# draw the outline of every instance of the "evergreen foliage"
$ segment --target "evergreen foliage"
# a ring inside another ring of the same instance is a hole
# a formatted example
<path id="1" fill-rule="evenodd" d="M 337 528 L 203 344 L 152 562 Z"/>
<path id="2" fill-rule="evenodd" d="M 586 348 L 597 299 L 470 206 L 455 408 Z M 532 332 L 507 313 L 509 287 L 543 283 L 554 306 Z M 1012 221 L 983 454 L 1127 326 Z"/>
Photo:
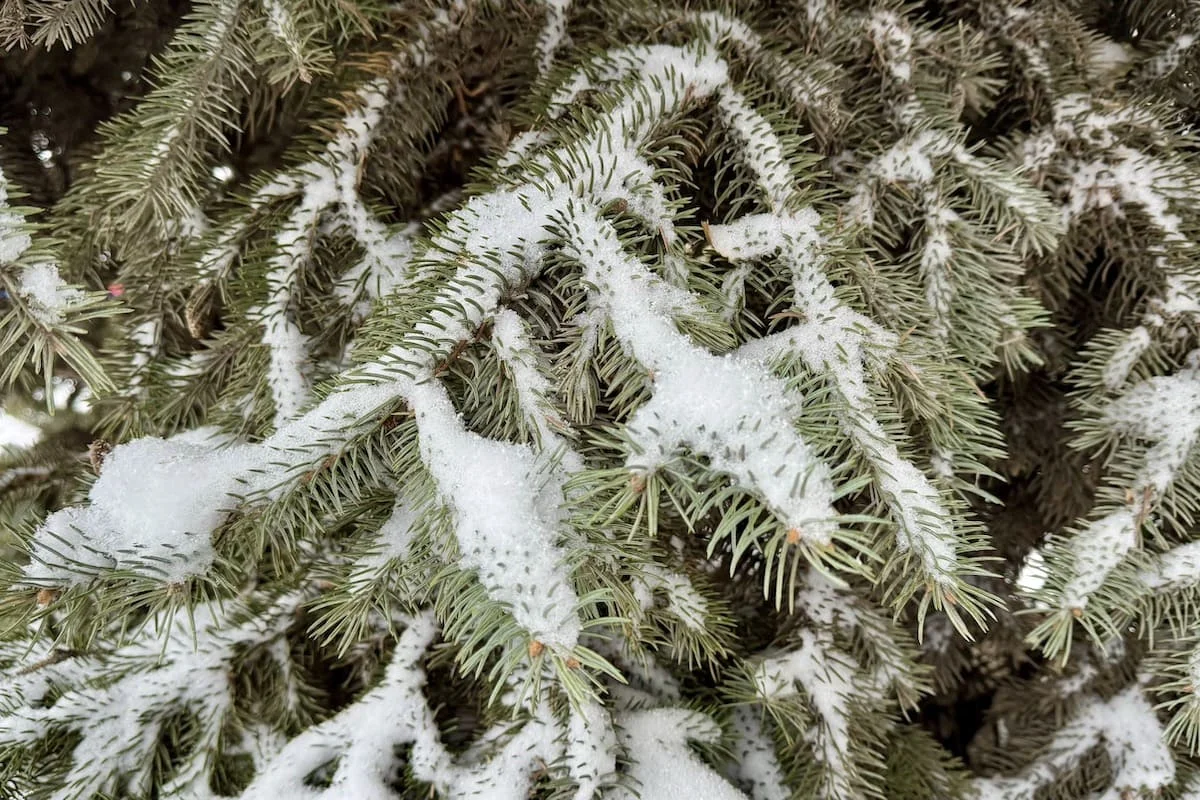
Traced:
<path id="1" fill-rule="evenodd" d="M 0 389 L 7 412 L 40 427 L 35 445 L 0 451 L 0 786 L 14 798 L 509 798 L 1040 800 L 1200 797 L 1200 268 L 1200 165 L 1195 127 L 1200 7 L 1194 0 L 809 0 L 797 4 L 447 0 L 195 0 L 148 65 L 142 94 L 69 153 L 70 188 L 38 207 L 5 175 L 37 177 L 11 139 L 0 154 Z M 3 0 L 0 41 L 25 57 L 116 46 L 143 19 L 174 19 L 166 1 L 119 9 L 102 0 Z"/>

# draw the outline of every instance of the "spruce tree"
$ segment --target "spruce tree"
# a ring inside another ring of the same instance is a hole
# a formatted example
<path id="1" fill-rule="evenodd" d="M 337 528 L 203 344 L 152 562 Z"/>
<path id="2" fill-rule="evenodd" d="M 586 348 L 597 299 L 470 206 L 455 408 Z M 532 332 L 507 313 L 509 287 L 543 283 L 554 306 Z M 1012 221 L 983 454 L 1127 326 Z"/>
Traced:
<path id="1" fill-rule="evenodd" d="M 35 444 L 0 449 L 0 798 L 648 800 L 1200 798 L 1200 193 L 1200 4 L 1193 0 L 808 0 L 802 3 L 544 0 L 197 0 L 185 8 L 165 1 L 7 0 L 0 6 L 5 136 L 0 138 L 0 385 L 5 414 L 39 430 Z"/>

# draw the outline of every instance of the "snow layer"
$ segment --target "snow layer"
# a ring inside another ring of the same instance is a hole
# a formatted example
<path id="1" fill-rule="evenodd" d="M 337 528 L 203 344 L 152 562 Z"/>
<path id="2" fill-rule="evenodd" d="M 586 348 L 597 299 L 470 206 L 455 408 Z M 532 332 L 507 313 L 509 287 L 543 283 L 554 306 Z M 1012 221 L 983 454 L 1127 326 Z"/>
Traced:
<path id="1" fill-rule="evenodd" d="M 606 711 L 597 705 L 569 711 L 565 721 L 550 712 L 546 704 L 538 701 L 530 718 L 522 723 L 499 722 L 482 734 L 464 753 L 454 756 L 441 744 L 438 725 L 424 695 L 426 676 L 421 662 L 437 631 L 430 613 L 404 620 L 405 625 L 382 681 L 357 702 L 294 738 L 263 768 L 242 796 L 242 800 L 262 800 L 288 797 L 297 800 L 390 800 L 395 796 L 390 786 L 396 748 L 410 743 L 409 767 L 417 779 L 428 783 L 447 800 L 526 800 L 537 773 L 565 756 L 569 772 L 581 783 L 573 800 L 592 800 L 600 783 L 615 769 L 615 736 Z M 328 787 L 314 787 L 304 780 L 312 771 L 337 761 Z"/>
<path id="2" fill-rule="evenodd" d="M 1107 790 L 1091 796 L 1099 800 L 1121 800 L 1139 791 L 1150 793 L 1163 789 L 1173 782 L 1175 775 L 1175 758 L 1163 738 L 1163 730 L 1152 707 L 1145 698 L 1141 686 L 1135 684 L 1106 701 L 1096 697 L 1086 701 L 1056 734 L 1045 750 L 1045 754 L 1020 775 L 977 780 L 975 784 L 977 800 L 1033 800 L 1041 790 L 1079 764 L 1084 755 L 1094 747 L 1102 744 L 1111 763 L 1112 779 Z"/>
<path id="3" fill-rule="evenodd" d="M 575 645 L 579 636 L 578 601 L 566 572 L 558 545 L 562 487 L 551 464 L 540 462 L 530 447 L 489 439 L 465 430 L 442 384 L 433 381 L 411 387 L 408 396 L 415 412 L 420 433 L 421 454 L 437 484 L 442 499 L 454 514 L 460 561 L 465 568 L 475 570 L 492 598 L 506 604 L 519 624 L 541 642 L 567 649 Z"/>
<path id="4" fill-rule="evenodd" d="M 758 695 L 765 701 L 787 697 L 802 689 L 816 715 L 816 722 L 807 733 L 808 740 L 813 744 L 818 758 L 826 765 L 829 784 L 829 796 L 838 798 L 854 796 L 849 780 L 854 771 L 850 758 L 851 719 L 850 704 L 851 698 L 862 693 L 862 687 L 856 685 L 855 676 L 858 666 L 847 655 L 839 654 L 827 632 L 806 630 L 801 632 L 798 646 L 786 653 L 764 660 L 754 675 Z"/>
<path id="5" fill-rule="evenodd" d="M 236 653 L 248 645 L 273 643 L 292 623 L 302 596 L 286 595 L 269 608 L 252 615 L 246 622 L 229 624 L 237 605 L 200 604 L 171 618 L 160 615 L 147 623 L 152 630 L 168 630 L 166 637 L 142 636 L 106 655 L 103 663 L 81 654 L 57 662 L 35 661 L 36 668 L 20 667 L 0 677 L 0 701 L 8 712 L 0 716 L 0 746 L 16 743 L 31 745 L 55 729 L 72 729 L 81 737 L 69 752 L 70 763 L 65 787 L 48 797 L 61 800 L 83 796 L 149 794 L 160 736 L 167 721 L 181 711 L 191 712 L 191 749 L 178 751 L 177 770 L 162 789 L 163 796 L 216 800 L 209 787 L 210 763 L 234 706 L 228 672 Z M 119 776 L 128 776 L 128 783 L 117 786 Z"/>
<path id="6" fill-rule="evenodd" d="M 1183 469 L 1200 441 L 1200 368 L 1188 367 L 1172 375 L 1150 378 L 1135 385 L 1107 406 L 1102 414 L 1102 421 L 1115 432 L 1151 442 L 1129 489 L 1130 505 L 1113 511 L 1089 523 L 1084 530 L 1067 540 L 1064 545 L 1073 557 L 1073 569 L 1063 588 L 1060 602 L 1063 608 L 1083 608 L 1130 552 L 1141 546 L 1140 525 Z M 1174 583 L 1177 579 L 1165 577 L 1176 572 L 1184 562 L 1183 558 L 1163 561 L 1169 572 L 1159 576 L 1147 573 L 1146 578 L 1156 583 Z"/>
<path id="7" fill-rule="evenodd" d="M 596 288 L 596 298 L 607 310 L 617 337 L 654 375 L 654 396 L 634 413 L 625 430 L 636 448 L 626 460 L 630 469 L 653 472 L 683 447 L 709 456 L 713 469 L 732 476 L 738 484 L 762 496 L 785 525 L 803 530 L 815 543 L 828 543 L 836 526 L 832 485 L 827 468 L 791 426 L 797 411 L 783 382 L 755 357 L 716 356 L 694 344 L 676 328 L 671 319 L 695 303 L 688 294 L 665 283 L 623 250 L 611 224 L 594 215 L 576 214 L 571 221 L 570 248 L 584 264 L 586 277 Z"/>

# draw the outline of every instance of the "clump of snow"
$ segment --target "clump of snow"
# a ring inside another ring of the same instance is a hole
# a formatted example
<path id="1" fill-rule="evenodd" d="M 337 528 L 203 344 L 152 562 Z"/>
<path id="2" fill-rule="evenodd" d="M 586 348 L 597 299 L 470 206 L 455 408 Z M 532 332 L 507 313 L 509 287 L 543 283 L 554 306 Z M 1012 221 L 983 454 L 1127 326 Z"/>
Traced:
<path id="1" fill-rule="evenodd" d="M 669 461 L 682 446 L 708 455 L 715 470 L 731 475 L 740 485 L 760 495 L 787 525 L 804 529 L 814 542 L 828 543 L 834 528 L 833 491 L 827 468 L 791 425 L 797 412 L 782 381 L 755 358 L 720 357 L 697 346 L 675 328 L 671 318 L 694 303 L 686 293 L 655 278 L 647 268 L 623 250 L 613 226 L 595 215 L 574 214 L 571 223 L 570 249 L 584 263 L 586 275 L 609 314 L 616 335 L 655 376 L 654 394 L 629 420 L 626 431 L 636 448 L 626 460 L 631 469 L 651 472 Z"/>
<path id="2" fill-rule="evenodd" d="M 1184 58 L 1195 45 L 1198 39 L 1194 31 L 1186 31 L 1175 37 L 1167 47 L 1147 62 L 1147 72 L 1157 77 L 1163 77 L 1177 70 Z"/>
<path id="3" fill-rule="evenodd" d="M 1200 584 L 1200 541 L 1194 541 L 1171 549 L 1157 556 L 1152 563 L 1139 572 L 1139 578 L 1151 590 L 1157 592 L 1167 592 L 1194 587 Z"/>
<path id="4" fill-rule="evenodd" d="M 144 393 L 143 381 L 145 376 L 144 369 L 159 352 L 159 341 L 161 330 L 161 322 L 156 319 L 150 319 L 136 326 L 130 333 L 130 338 L 136 346 L 130 360 L 133 375 L 129 378 L 127 391 L 131 394 Z"/>
<path id="5" fill-rule="evenodd" d="M 707 603 L 686 575 L 654 565 L 649 564 L 640 568 L 640 574 L 635 576 L 633 589 L 635 596 L 639 601 L 643 611 L 650 609 L 654 602 L 654 591 L 661 590 L 666 596 L 668 609 L 690 629 L 699 631 L 705 628 L 704 621 L 707 611 Z"/>
<path id="6" fill-rule="evenodd" d="M 535 702 L 532 715 L 522 723 L 499 722 L 487 730 L 462 754 L 454 756 L 442 744 L 435 716 L 424 696 L 426 675 L 421 662 L 437 631 L 431 613 L 403 620 L 405 626 L 382 680 L 363 697 L 331 718 L 311 727 L 287 743 L 278 754 L 268 760 L 242 796 L 244 800 L 289 797 L 298 800 L 384 799 L 392 796 L 391 783 L 397 746 L 412 744 L 408 765 L 416 778 L 431 785 L 440 796 L 459 799 L 486 797 L 490 800 L 526 800 L 539 771 L 564 758 L 569 772 L 580 783 L 573 800 L 593 800 L 601 782 L 615 769 L 615 736 L 607 712 L 596 703 L 567 712 L 571 717 L 565 721 L 551 712 L 544 701 Z M 327 787 L 315 787 L 305 780 L 314 770 L 337 761 Z"/>
<path id="7" fill-rule="evenodd" d="M 756 176 L 760 185 L 767 194 L 767 198 L 772 208 L 782 208 L 793 191 L 790 169 L 782 144 L 774 133 L 770 125 L 751 105 L 741 93 L 728 89 L 721 94 L 719 105 L 724 121 L 744 144 L 737 152 Z"/>
<path id="8" fill-rule="evenodd" d="M 1104 368 L 1103 381 L 1105 388 L 1111 391 L 1118 390 L 1127 379 L 1134 366 L 1141 357 L 1151 345 L 1151 337 L 1148 328 L 1144 325 L 1138 325 L 1128 333 L 1125 339 L 1117 349 L 1113 352 Z"/>
<path id="9" fill-rule="evenodd" d="M 566 17 L 573 0 L 545 0 L 546 14 L 546 22 L 538 37 L 537 46 L 539 57 L 538 64 L 540 72 L 545 73 L 552 65 L 557 51 L 563 44 L 566 37 Z"/>
<path id="10" fill-rule="evenodd" d="M 777 251 L 793 272 L 795 306 L 803 315 L 804 321 L 779 333 L 745 344 L 736 355 L 769 361 L 791 353 L 799 354 L 810 370 L 829 379 L 852 412 L 842 416 L 847 435 L 872 463 L 882 492 L 899 527 L 898 545 L 917 554 L 932 578 L 940 582 L 953 581 L 957 562 L 955 544 L 958 539 L 938 492 L 921 470 L 903 457 L 878 420 L 866 379 L 873 359 L 893 348 L 897 337 L 837 299 L 833 287 L 820 270 L 807 224 L 794 228 L 793 217 L 783 217 L 777 229 L 750 218 L 745 226 L 740 219 L 735 230 L 749 231 L 737 255 L 757 258 Z M 718 229 L 717 241 L 727 234 Z M 762 235 L 765 231 L 779 236 Z"/>
<path id="11" fill-rule="evenodd" d="M 1042 589 L 1048 580 L 1049 574 L 1047 569 L 1045 556 L 1041 550 L 1035 548 L 1030 551 L 1023 563 L 1017 577 L 1016 585 L 1019 590 L 1028 594 L 1032 594 Z"/>
<path id="12" fill-rule="evenodd" d="M 591 700 L 583 702 L 580 708 L 571 710 L 566 729 L 566 742 L 565 751 L 568 773 L 578 786 L 573 800 L 584 800 L 596 796 L 602 781 L 615 773 L 618 739 L 608 712 L 600 703 Z"/>
<path id="13" fill-rule="evenodd" d="M 955 294 L 954 286 L 950 276 L 953 251 L 951 240 L 951 231 L 960 220 L 958 214 L 948 207 L 937 192 L 929 191 L 927 195 L 927 204 L 925 239 L 921 252 L 920 271 L 925 284 L 926 304 L 933 316 L 931 333 L 942 340 L 949 336 L 951 324 L 950 313 Z"/>
<path id="14" fill-rule="evenodd" d="M 237 503 L 236 496 L 247 488 L 241 477 L 256 463 L 257 449 L 247 445 L 215 446 L 202 440 L 207 431 L 195 431 L 168 439 L 148 437 L 115 447 L 105 459 L 103 471 L 89 492 L 90 506 L 60 510 L 49 516 L 39 532 L 32 562 L 25 575 L 32 582 L 63 577 L 77 583 L 87 576 L 72 569 L 72 561 L 94 568 L 132 568 L 152 570 L 168 581 L 178 581 L 203 571 L 212 560 L 211 535 Z"/>
<path id="15" fill-rule="evenodd" d="M 1116 73 L 1126 68 L 1131 63 L 1131 51 L 1121 43 L 1107 37 L 1101 37 L 1093 41 L 1088 50 L 1088 58 L 1089 64 L 1097 75 L 1104 76 Z"/>
<path id="16" fill-rule="evenodd" d="M 882 10 L 871 13 L 867 26 L 867 32 L 884 61 L 884 65 L 895 79 L 903 83 L 908 83 L 912 77 L 912 67 L 913 37 L 911 32 L 895 12 Z"/>
<path id="17" fill-rule="evenodd" d="M 842 415 L 847 435 L 872 463 L 882 492 L 899 526 L 898 542 L 902 551 L 915 551 L 933 580 L 943 584 L 954 581 L 957 564 L 956 534 L 936 488 L 912 462 L 904 459 L 879 422 L 867 383 L 868 367 L 895 347 L 897 337 L 841 301 L 821 268 L 819 218 L 810 208 L 797 213 L 786 208 L 795 191 L 790 173 L 775 167 L 775 158 L 749 160 L 770 213 L 745 216 L 725 225 L 709 226 L 708 233 L 713 248 L 737 263 L 778 254 L 793 274 L 794 306 L 804 321 L 798 325 L 741 347 L 735 356 L 770 362 L 785 355 L 799 354 L 812 372 L 828 377 L 851 412 Z M 924 184 L 932 179 L 932 165 L 925 169 L 930 154 L 949 155 L 968 169 L 978 170 L 978 164 L 962 146 L 941 135 L 924 132 L 892 148 L 874 161 L 867 172 L 887 180 L 913 180 Z M 723 105 L 726 119 L 752 152 L 775 153 L 779 147 L 777 133 L 751 109 L 735 102 Z M 870 195 L 865 183 L 856 198 L 866 204 Z M 939 214 L 938 221 L 947 226 L 951 220 Z"/>
<path id="18" fill-rule="evenodd" d="M 530 428 L 536 432 L 537 442 L 543 450 L 561 452 L 565 469 L 572 472 L 580 470 L 583 465 L 581 457 L 570 448 L 558 429 L 565 425 L 557 417 L 557 412 L 550 399 L 553 389 L 543 370 L 539 369 L 538 356 L 525 321 L 513 311 L 505 308 L 495 316 L 492 333 L 492 344 L 512 379 L 522 411 Z"/>
<path id="19" fill-rule="evenodd" d="M 1121 564 L 1125 557 L 1138 543 L 1134 514 L 1129 510 L 1121 509 L 1092 522 L 1082 531 L 1068 540 L 1067 544 L 1073 559 L 1072 577 L 1063 587 L 1061 601 L 1065 608 L 1084 608 L 1093 594 L 1100 588 L 1111 573 Z"/>
<path id="20" fill-rule="evenodd" d="M 514 619 L 539 640 L 567 650 L 576 644 L 580 628 L 575 610 L 579 602 L 563 564 L 558 543 L 562 486 L 553 466 L 540 462 L 527 446 L 491 440 L 465 429 L 441 383 L 430 382 L 413 386 L 409 398 L 417 418 L 422 456 L 437 484 L 440 496 L 453 512 L 461 562 L 465 568 L 475 570 L 491 597 L 510 606 Z"/>
<path id="21" fill-rule="evenodd" d="M 735 736 L 734 763 L 735 777 L 743 784 L 751 787 L 750 796 L 755 800 L 790 800 L 793 795 L 786 782 L 773 742 L 764 730 L 760 719 L 753 708 L 738 705 L 733 712 L 732 723 Z"/>
<path id="22" fill-rule="evenodd" d="M 61 322 L 70 307 L 80 302 L 85 295 L 82 291 L 65 283 L 61 277 L 56 266 L 48 262 L 38 262 L 26 266 L 22 272 L 17 290 L 19 295 L 29 302 L 31 313 L 46 325 L 55 325 Z"/>
<path id="23" fill-rule="evenodd" d="M 624 713 L 618 719 L 620 741 L 632 762 L 628 771 L 636 786 L 632 791 L 620 786 L 612 796 L 620 800 L 662 800 L 679 797 L 709 800 L 746 800 L 745 796 L 699 759 L 689 745 L 689 741 L 716 743 L 720 737 L 720 728 L 707 716 L 689 710 L 664 708 Z"/>

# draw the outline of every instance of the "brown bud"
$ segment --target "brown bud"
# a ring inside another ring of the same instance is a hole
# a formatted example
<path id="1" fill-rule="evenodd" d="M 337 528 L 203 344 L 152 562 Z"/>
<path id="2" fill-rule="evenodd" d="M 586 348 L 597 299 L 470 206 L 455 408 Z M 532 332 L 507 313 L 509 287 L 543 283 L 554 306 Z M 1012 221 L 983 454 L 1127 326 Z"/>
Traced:
<path id="1" fill-rule="evenodd" d="M 46 607 L 55 601 L 59 596 L 59 590 L 48 588 L 41 588 L 37 593 L 36 598 L 36 602 L 39 607 Z"/>
<path id="2" fill-rule="evenodd" d="M 545 647 L 543 643 L 537 640 L 533 640 L 529 644 L 528 649 L 529 657 L 535 659 L 542 655 L 545 649 Z"/>
<path id="3" fill-rule="evenodd" d="M 100 474 L 103 463 L 106 457 L 112 451 L 112 445 L 108 442 L 102 439 L 97 439 L 92 441 L 88 448 L 88 458 L 93 471 L 96 475 Z"/>
<path id="4" fill-rule="evenodd" d="M 615 214 L 620 214 L 625 213 L 628 209 L 628 201 L 623 198 L 617 198 L 607 206 L 606 211 Z"/>
<path id="5" fill-rule="evenodd" d="M 646 480 L 645 476 L 639 473 L 635 473 L 630 476 L 629 483 L 629 489 L 636 494 L 640 494 L 646 489 Z"/>
<path id="6" fill-rule="evenodd" d="M 577 659 L 573 657 L 566 658 L 565 664 L 569 669 L 573 670 L 580 669 L 581 663 Z"/>
<path id="7" fill-rule="evenodd" d="M 1077 618 L 1082 618 L 1084 612 L 1081 607 L 1073 607 L 1069 610 L 1073 617 Z"/>
<path id="8" fill-rule="evenodd" d="M 788 530 L 786 536 L 786 541 L 788 545 L 795 545 L 799 543 L 802 537 L 802 532 L 800 528 L 793 527 Z"/>
<path id="9" fill-rule="evenodd" d="M 215 292 L 211 283 L 205 281 L 194 288 L 185 305 L 184 314 L 187 330 L 194 340 L 200 340 L 206 337 L 211 331 L 215 314 L 213 304 Z"/>

